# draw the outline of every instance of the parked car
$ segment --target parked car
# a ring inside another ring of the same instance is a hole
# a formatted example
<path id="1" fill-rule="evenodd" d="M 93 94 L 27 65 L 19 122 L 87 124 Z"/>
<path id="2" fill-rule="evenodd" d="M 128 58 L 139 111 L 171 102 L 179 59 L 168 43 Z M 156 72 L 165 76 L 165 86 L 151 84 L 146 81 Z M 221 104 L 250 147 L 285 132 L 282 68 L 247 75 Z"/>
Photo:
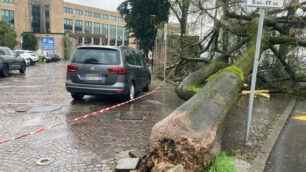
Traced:
<path id="1" fill-rule="evenodd" d="M 128 99 L 134 99 L 135 95 L 138 91 L 148 91 L 151 80 L 150 72 L 143 59 L 141 54 L 136 50 L 132 48 L 123 46 L 119 47 L 103 46 L 82 46 L 84 47 L 79 47 L 73 55 L 67 67 L 67 71 L 66 88 L 73 98 L 78 100 L 81 99 L 86 95 L 120 95 L 125 97 Z"/>
<path id="2" fill-rule="evenodd" d="M 48 58 L 47 53 L 46 51 L 42 50 L 38 50 L 37 52 L 36 50 L 36 55 L 39 57 L 40 61 L 45 61 L 45 62 L 48 60 L 44 60 Z"/>
<path id="3" fill-rule="evenodd" d="M 26 60 L 27 64 L 35 65 L 39 58 L 38 57 L 36 54 L 36 53 L 33 52 L 28 50 L 14 50 L 15 54 L 18 54 L 16 55 L 20 56 Z"/>
<path id="4" fill-rule="evenodd" d="M 60 61 L 61 58 L 58 52 L 56 51 L 49 51 L 39 50 L 38 53 L 38 55 L 43 62 L 58 61 Z"/>
<path id="5" fill-rule="evenodd" d="M 9 73 L 10 70 L 19 70 L 21 74 L 22 73 L 25 73 L 26 69 L 26 64 L 25 59 L 15 54 L 10 48 L 6 47 L 0 47 L 0 76 L 5 77 L 7 77 Z"/>

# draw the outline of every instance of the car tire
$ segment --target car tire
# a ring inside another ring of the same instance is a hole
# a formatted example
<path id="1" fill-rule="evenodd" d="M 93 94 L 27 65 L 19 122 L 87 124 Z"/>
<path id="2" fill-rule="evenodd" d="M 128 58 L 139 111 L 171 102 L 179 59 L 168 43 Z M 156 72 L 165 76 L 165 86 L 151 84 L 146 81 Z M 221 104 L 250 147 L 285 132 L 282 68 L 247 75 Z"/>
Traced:
<path id="1" fill-rule="evenodd" d="M 0 76 L 5 77 L 7 77 L 9 72 L 9 68 L 7 64 L 5 64 L 4 63 L 3 68 L 4 69 L 0 70 Z"/>
<path id="2" fill-rule="evenodd" d="M 46 60 L 48 59 L 44 58 L 43 57 L 42 62 L 46 62 L 45 63 L 48 61 Z"/>
<path id="3" fill-rule="evenodd" d="M 77 93 L 71 93 L 72 98 L 76 100 L 82 100 L 84 96 L 83 94 Z"/>
<path id="4" fill-rule="evenodd" d="M 134 83 L 131 83 L 129 87 L 129 92 L 127 96 L 128 101 L 129 100 L 133 100 L 135 97 L 135 87 Z"/>
<path id="5" fill-rule="evenodd" d="M 19 70 L 20 73 L 23 74 L 26 72 L 26 66 L 25 62 L 22 62 L 21 67 Z"/>
<path id="6" fill-rule="evenodd" d="M 143 90 L 144 92 L 148 92 L 149 90 L 149 88 L 151 81 L 150 77 L 148 77 L 147 85 L 146 86 Z"/>

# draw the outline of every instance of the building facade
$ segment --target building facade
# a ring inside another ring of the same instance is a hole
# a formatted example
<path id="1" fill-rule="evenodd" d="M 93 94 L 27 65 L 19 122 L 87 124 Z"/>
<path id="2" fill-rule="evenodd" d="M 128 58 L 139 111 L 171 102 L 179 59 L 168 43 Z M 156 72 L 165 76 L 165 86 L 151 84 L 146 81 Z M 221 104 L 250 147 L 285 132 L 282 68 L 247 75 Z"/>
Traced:
<path id="1" fill-rule="evenodd" d="M 0 0 L 0 10 L 1 12 L 0 19 L 8 22 L 15 30 L 19 41 L 22 33 L 27 32 L 34 33 L 40 40 L 39 49 L 42 48 L 41 42 L 43 37 L 50 37 L 54 38 L 54 49 L 63 54 L 63 38 L 65 33 L 68 33 L 72 38 L 72 47 L 74 48 L 78 46 L 89 44 L 118 46 L 122 45 L 136 47 L 134 40 L 129 38 L 129 31 L 124 28 L 125 23 L 120 14 L 121 13 L 70 3 L 64 2 L 64 0 Z"/>

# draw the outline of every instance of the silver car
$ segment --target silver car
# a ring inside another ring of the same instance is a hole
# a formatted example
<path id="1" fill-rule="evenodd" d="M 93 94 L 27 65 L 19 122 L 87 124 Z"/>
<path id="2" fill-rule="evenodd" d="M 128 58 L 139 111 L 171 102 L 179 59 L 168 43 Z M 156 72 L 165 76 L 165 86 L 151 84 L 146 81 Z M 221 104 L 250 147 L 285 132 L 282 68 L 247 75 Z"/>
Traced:
<path id="1" fill-rule="evenodd" d="M 74 99 L 82 99 L 86 95 L 121 95 L 129 99 L 134 99 L 136 93 L 140 91 L 148 91 L 151 80 L 150 72 L 141 54 L 136 50 L 132 48 L 123 46 L 119 47 L 101 46 L 84 46 L 78 48 L 72 57 L 70 63 L 67 67 L 67 73 L 66 88 L 71 94 Z"/>
<path id="2" fill-rule="evenodd" d="M 26 72 L 26 64 L 25 60 L 21 57 L 15 54 L 10 48 L 6 47 L 0 47 L 0 76 L 5 77 L 7 77 L 9 73 L 10 70 L 19 70 L 22 74 Z"/>

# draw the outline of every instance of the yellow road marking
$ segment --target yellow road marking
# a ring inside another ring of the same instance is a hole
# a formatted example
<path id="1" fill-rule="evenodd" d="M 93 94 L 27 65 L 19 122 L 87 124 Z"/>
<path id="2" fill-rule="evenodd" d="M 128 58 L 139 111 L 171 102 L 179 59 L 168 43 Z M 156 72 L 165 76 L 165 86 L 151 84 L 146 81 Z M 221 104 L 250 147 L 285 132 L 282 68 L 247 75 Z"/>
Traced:
<path id="1" fill-rule="evenodd" d="M 294 111 L 297 113 L 301 113 L 306 114 L 306 112 L 300 111 Z"/>
<path id="2" fill-rule="evenodd" d="M 293 117 L 293 119 L 301 120 L 306 121 L 306 116 L 300 116 L 296 117 Z"/>

